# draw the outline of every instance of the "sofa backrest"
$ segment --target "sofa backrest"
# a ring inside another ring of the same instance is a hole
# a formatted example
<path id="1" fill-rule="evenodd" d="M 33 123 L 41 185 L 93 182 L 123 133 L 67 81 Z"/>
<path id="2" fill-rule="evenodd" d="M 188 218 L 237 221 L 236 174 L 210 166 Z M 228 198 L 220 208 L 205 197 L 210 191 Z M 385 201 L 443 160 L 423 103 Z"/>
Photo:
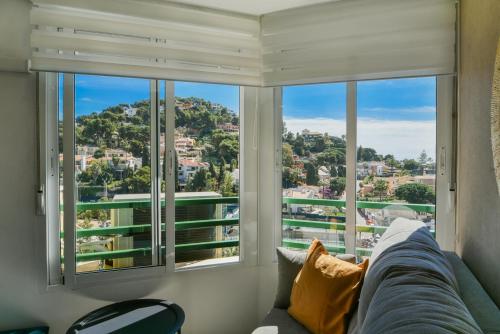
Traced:
<path id="1" fill-rule="evenodd" d="M 472 315 L 482 330 L 486 334 L 500 334 L 500 310 L 484 289 L 465 263 L 453 252 L 443 252 L 452 266 L 459 286 L 459 292 L 462 299 Z"/>
<path id="2" fill-rule="evenodd" d="M 394 221 L 392 225 L 388 228 L 374 249 L 369 270 L 366 275 L 360 298 L 357 319 L 357 326 L 361 334 L 390 333 L 433 333 L 438 334 L 451 333 L 472 334 L 482 332 L 459 295 L 459 287 L 450 264 L 427 228 L 423 223 L 400 218 Z"/>

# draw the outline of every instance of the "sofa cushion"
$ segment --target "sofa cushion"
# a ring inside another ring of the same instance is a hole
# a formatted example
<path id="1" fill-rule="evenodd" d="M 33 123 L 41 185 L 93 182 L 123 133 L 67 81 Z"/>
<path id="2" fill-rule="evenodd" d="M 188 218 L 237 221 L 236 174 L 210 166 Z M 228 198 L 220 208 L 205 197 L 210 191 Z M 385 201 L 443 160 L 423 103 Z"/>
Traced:
<path id="1" fill-rule="evenodd" d="M 373 252 L 373 259 L 367 274 L 360 298 L 358 313 L 358 325 L 362 334 L 389 333 L 433 333 L 438 334 L 459 333 L 466 334 L 481 333 L 480 329 L 458 294 L 458 286 L 451 266 L 426 227 L 424 223 L 402 219 L 396 219 L 383 235 Z"/>
<path id="2" fill-rule="evenodd" d="M 261 326 L 254 330 L 251 334 L 308 334 L 310 333 L 306 328 L 296 321 L 291 317 L 289 315 L 286 309 L 274 308 L 273 307 L 261 324 Z"/>
<path id="3" fill-rule="evenodd" d="M 304 263 L 307 253 L 306 251 L 297 251 L 281 247 L 277 247 L 278 273 L 278 282 L 277 291 L 274 304 L 274 307 L 286 309 L 290 306 L 290 296 L 294 280 Z M 351 254 L 337 254 L 336 257 L 344 261 L 352 263 L 356 263 L 356 257 Z"/>
<path id="4" fill-rule="evenodd" d="M 453 252 L 444 252 L 446 256 L 453 268 L 458 284 L 461 297 L 470 312 L 482 330 L 486 334 L 500 334 L 500 310 L 486 292 L 464 262 Z"/>
<path id="5" fill-rule="evenodd" d="M 304 325 L 309 331 L 319 334 L 331 334 L 335 333 L 342 334 L 346 333 L 349 317 L 358 298 L 367 265 L 367 260 L 358 265 L 347 262 L 330 255 L 326 249 L 319 240 L 315 239 L 310 247 L 303 267 L 295 279 L 292 290 L 290 306 L 287 311 L 291 316 Z"/>

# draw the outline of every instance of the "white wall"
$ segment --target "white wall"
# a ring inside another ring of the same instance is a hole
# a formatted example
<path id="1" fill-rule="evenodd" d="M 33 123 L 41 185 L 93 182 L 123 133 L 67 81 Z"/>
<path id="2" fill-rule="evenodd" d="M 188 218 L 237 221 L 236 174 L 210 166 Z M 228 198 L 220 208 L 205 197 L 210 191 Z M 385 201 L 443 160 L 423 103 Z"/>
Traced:
<path id="1" fill-rule="evenodd" d="M 42 219 L 35 216 L 34 193 L 36 186 L 36 79 L 34 74 L 0 72 L 0 150 L 1 154 L 0 171 L 0 330 L 33 325 L 46 324 L 51 327 L 51 333 L 64 333 L 71 323 L 81 316 L 92 310 L 107 304 L 118 296 L 122 299 L 146 297 L 172 300 L 182 306 L 187 314 L 183 333 L 226 333 L 230 334 L 249 333 L 256 325 L 258 271 L 256 266 L 239 264 L 220 268 L 206 269 L 177 273 L 170 277 L 120 283 L 83 290 L 69 290 L 64 287 L 45 292 L 43 281 L 40 277 L 44 258 L 38 241 L 41 233 Z M 29 57 L 29 2 L 25 0 L 1 0 L 0 5 L 0 57 L 14 57 L 21 60 Z M 255 198 L 255 187 L 249 187 L 250 193 L 244 196 Z"/>
<path id="2" fill-rule="evenodd" d="M 490 137 L 490 111 L 491 87 L 496 49 L 500 35 L 500 0 L 461 0 L 461 63 L 459 131 L 459 159 L 457 221 L 457 251 L 474 273 L 495 301 L 500 307 L 500 264 L 498 256 L 500 255 L 500 196 L 498 195 L 494 173 Z"/>

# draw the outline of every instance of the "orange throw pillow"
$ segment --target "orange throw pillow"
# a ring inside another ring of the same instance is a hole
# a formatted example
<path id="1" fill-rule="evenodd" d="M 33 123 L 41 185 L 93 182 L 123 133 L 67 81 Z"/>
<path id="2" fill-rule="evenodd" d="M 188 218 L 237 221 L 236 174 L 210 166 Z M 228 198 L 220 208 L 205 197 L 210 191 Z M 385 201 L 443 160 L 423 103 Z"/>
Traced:
<path id="1" fill-rule="evenodd" d="M 288 312 L 292 317 L 314 334 L 343 334 L 347 332 L 348 316 L 353 310 L 359 296 L 365 272 L 368 265 L 368 260 L 364 260 L 361 264 L 357 265 L 338 259 L 330 255 L 320 241 L 315 239 L 309 248 L 306 260 L 293 285 Z"/>

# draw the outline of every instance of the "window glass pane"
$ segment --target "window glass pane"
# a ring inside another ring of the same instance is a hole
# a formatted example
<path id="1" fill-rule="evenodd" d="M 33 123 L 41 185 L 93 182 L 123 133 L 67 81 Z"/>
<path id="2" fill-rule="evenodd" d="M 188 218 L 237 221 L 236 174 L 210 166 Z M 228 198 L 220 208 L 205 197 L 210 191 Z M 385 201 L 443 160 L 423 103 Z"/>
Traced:
<path id="1" fill-rule="evenodd" d="M 175 82 L 175 149 L 176 209 L 175 214 L 176 236 L 176 266 L 180 268 L 239 260 L 239 141 L 239 87 L 226 85 Z"/>
<path id="2" fill-rule="evenodd" d="M 398 218 L 414 219 L 424 222 L 433 233 L 435 229 L 435 187 L 436 177 L 435 173 L 436 139 L 436 77 L 402 79 L 358 82 L 357 155 L 357 182 L 356 243 L 358 255 L 370 255 L 372 248 L 390 224 Z"/>
<path id="3" fill-rule="evenodd" d="M 76 241 L 77 272 L 82 272 L 152 265 L 151 209 L 150 102 L 150 81 L 145 79 L 123 78 L 86 75 L 75 75 L 75 159 L 76 191 L 77 200 Z"/>
<path id="4" fill-rule="evenodd" d="M 345 225 L 346 171 L 346 83 L 283 87 L 282 175 L 282 227 L 283 245 L 292 248 L 307 248 L 313 238 L 319 238 L 332 253 L 345 253 L 344 236 Z"/>

